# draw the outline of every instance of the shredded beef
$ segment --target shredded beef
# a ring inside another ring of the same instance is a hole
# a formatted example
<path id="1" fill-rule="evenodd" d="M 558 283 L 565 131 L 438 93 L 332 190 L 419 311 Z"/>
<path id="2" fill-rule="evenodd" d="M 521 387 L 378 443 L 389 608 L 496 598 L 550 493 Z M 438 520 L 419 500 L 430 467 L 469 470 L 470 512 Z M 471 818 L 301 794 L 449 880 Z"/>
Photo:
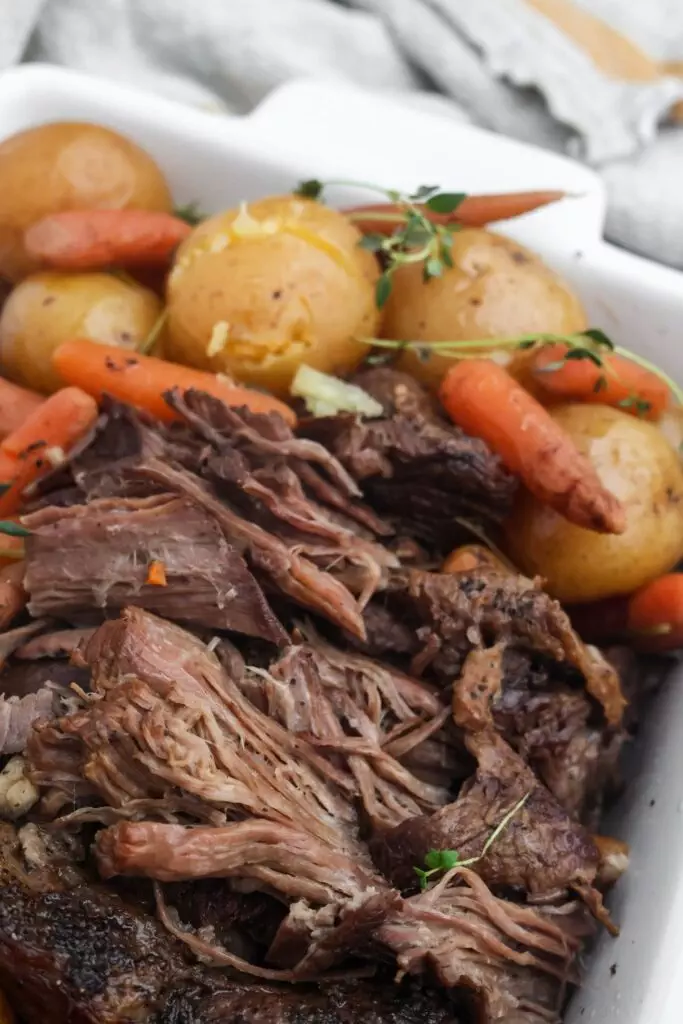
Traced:
<path id="1" fill-rule="evenodd" d="M 533 666 L 528 655 L 498 644 L 491 648 L 474 649 L 466 657 L 461 676 L 453 686 L 453 710 L 456 724 L 469 731 L 496 729 L 536 772 L 565 810 L 574 817 L 594 823 L 606 793 L 615 784 L 618 757 L 625 738 L 624 730 L 607 727 L 601 722 L 594 703 L 582 689 L 553 677 L 549 664 Z"/>
<path id="2" fill-rule="evenodd" d="M 190 963 L 183 948 L 150 916 L 100 888 L 84 883 L 81 872 L 63 859 L 65 851 L 50 850 L 51 863 L 46 865 L 42 840 L 40 857 L 32 865 L 21 865 L 21 850 L 14 830 L 4 827 L 0 839 L 0 984 L 25 1024 L 44 1024 L 52 1020 L 65 1024 L 129 1024 L 134 1020 L 158 1024 L 350 1024 L 360 1018 L 369 1024 L 455 1024 L 453 1006 L 445 995 L 387 981 L 359 981 L 320 987 L 310 986 L 298 988 L 249 983 Z M 185 917 L 208 910 L 210 920 L 253 922 L 254 913 L 264 921 L 251 896 L 221 895 L 216 887 L 226 883 L 212 883 L 212 897 L 206 901 L 206 890 L 174 894 Z M 265 897 L 258 896 L 258 907 L 263 909 Z"/>
<path id="3" fill-rule="evenodd" d="M 374 827 L 389 825 L 446 803 L 448 790 L 418 778 L 393 755 L 393 749 L 404 756 L 443 728 L 448 712 L 436 695 L 418 682 L 358 655 L 344 654 L 315 636 L 312 643 L 292 647 L 266 672 L 259 671 L 257 675 L 267 713 L 291 732 L 302 734 L 335 763 L 344 763 L 356 781 L 365 813 Z"/>
<path id="4" fill-rule="evenodd" d="M 261 590 L 237 550 L 229 544 L 210 515 L 191 502 L 166 495 L 141 499 L 100 499 L 66 509 L 45 508 L 25 518 L 32 535 L 27 540 L 27 567 L 25 585 L 30 597 L 30 609 L 33 615 L 52 614 L 76 618 L 94 608 L 116 609 L 133 602 L 177 620 L 220 629 L 230 629 L 281 643 L 287 636 L 275 618 Z M 165 569 L 166 586 L 156 586 L 146 583 L 151 561 L 160 560 Z"/>
<path id="5" fill-rule="evenodd" d="M 548 596 L 537 582 L 515 575 L 488 570 L 474 570 L 468 573 L 440 574 L 413 570 L 395 575 L 393 583 L 394 599 L 416 630 L 424 646 L 412 661 L 422 671 L 428 668 L 447 684 L 459 675 L 466 654 L 474 647 L 501 641 L 570 665 L 584 676 L 587 691 L 602 705 L 608 724 L 619 725 L 625 704 L 617 673 L 593 648 L 586 647 L 571 627 L 569 620 L 559 604 Z"/>
<path id="6" fill-rule="evenodd" d="M 353 810 L 348 801 L 355 795 L 355 785 L 302 739 L 294 736 L 250 704 L 207 646 L 191 634 L 138 608 L 128 608 L 119 620 L 104 623 L 86 646 L 83 657 L 93 672 L 92 692 L 103 698 L 45 728 L 35 729 L 27 750 L 38 782 L 64 792 L 64 802 L 74 800 L 74 793 L 102 799 L 125 814 L 136 812 L 137 802 L 150 814 L 149 800 L 159 800 L 167 821 L 175 808 L 200 820 L 222 821 L 240 805 L 246 815 L 270 814 L 275 821 L 306 828 L 317 838 L 334 849 L 351 850 L 361 860 L 365 854 L 353 837 Z"/>
<path id="7" fill-rule="evenodd" d="M 10 697 L 0 696 L 0 755 L 20 753 L 25 749 L 34 724 L 51 719 L 55 713 L 55 693 L 50 689 L 45 687 L 34 693 L 29 693 L 22 697 Z"/>
<path id="8" fill-rule="evenodd" d="M 462 535 L 463 527 L 456 520 L 463 518 L 485 524 L 500 521 L 509 509 L 515 488 L 514 480 L 482 441 L 469 437 L 442 417 L 420 385 L 407 375 L 391 369 L 374 369 L 358 375 L 357 383 L 380 401 L 385 410 L 385 418 L 363 421 L 349 414 L 305 420 L 299 430 L 326 445 L 362 486 L 364 495 L 373 507 L 400 525 L 401 529 L 444 551 L 450 550 Z"/>
<path id="9" fill-rule="evenodd" d="M 480 733 L 468 737 L 467 744 L 478 763 L 477 773 L 462 789 L 458 799 L 432 815 L 404 822 L 391 832 L 378 836 L 371 845 L 374 857 L 383 874 L 403 889 L 417 887 L 415 867 L 424 866 L 427 853 L 432 849 L 456 849 L 462 860 L 481 856 L 487 838 L 513 808 L 518 809 L 489 851 L 474 868 L 489 885 L 519 888 L 536 896 L 553 897 L 558 891 L 594 884 L 600 855 L 586 831 L 569 817 L 524 763 L 499 736 Z"/>
<path id="10" fill-rule="evenodd" d="M 43 658 L 37 661 L 14 662 L 5 666 L 0 677 L 0 692 L 6 696 L 20 698 L 38 691 L 49 683 L 66 690 L 73 682 L 83 690 L 89 689 L 90 674 L 88 670 L 70 664 L 66 661 L 48 658 Z"/>

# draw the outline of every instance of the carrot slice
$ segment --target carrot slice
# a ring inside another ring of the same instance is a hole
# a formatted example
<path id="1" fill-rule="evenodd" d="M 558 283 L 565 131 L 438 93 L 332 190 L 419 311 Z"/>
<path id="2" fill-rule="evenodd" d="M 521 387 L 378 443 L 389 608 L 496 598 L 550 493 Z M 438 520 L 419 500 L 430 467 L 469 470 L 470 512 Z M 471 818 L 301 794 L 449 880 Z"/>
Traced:
<path id="1" fill-rule="evenodd" d="M 547 410 L 502 368 L 488 359 L 467 359 L 454 364 L 443 379 L 440 392 L 441 401 L 452 420 L 470 434 L 482 438 L 499 455 L 508 469 L 520 476 L 530 491 L 573 523 L 596 532 L 622 533 L 626 526 L 625 513 L 620 501 L 602 485 L 592 464 L 576 447 L 567 432 L 553 420 Z"/>
<path id="2" fill-rule="evenodd" d="M 137 354 L 113 346 L 103 345 L 84 339 L 76 339 L 61 344 L 53 354 L 53 365 L 62 378 L 99 399 L 102 395 L 107 394 L 146 410 L 166 422 L 180 418 L 164 401 L 164 393 L 175 388 L 185 391 L 192 388 L 207 392 L 230 406 L 245 406 L 255 413 L 278 412 L 291 427 L 296 423 L 296 417 L 288 406 L 274 398 L 257 391 L 236 385 L 217 375 L 168 362 L 154 357 Z"/>
<path id="3" fill-rule="evenodd" d="M 101 210 L 66 211 L 50 214 L 29 227 L 24 235 L 24 245 L 29 254 L 44 265 L 54 269 L 75 270 L 97 269 L 113 265 L 158 265 L 168 263 L 178 245 L 191 233 L 192 229 L 185 221 L 166 212 L 133 209 L 117 210 Z"/>
<path id="4" fill-rule="evenodd" d="M 518 217 L 566 197 L 566 193 L 561 191 L 532 191 L 517 193 L 466 196 L 452 213 L 441 214 L 431 210 L 424 204 L 417 203 L 416 207 L 433 223 L 445 226 L 455 224 L 471 227 L 481 227 L 494 222 Z M 400 204 L 382 203 L 350 207 L 342 210 L 361 232 L 390 235 L 405 216 L 405 210 Z M 394 213 L 398 218 L 392 222 L 385 218 Z"/>
<path id="5" fill-rule="evenodd" d="M 0 377 L 0 438 L 4 438 L 18 428 L 44 401 L 44 396 L 23 388 Z"/>
<path id="6" fill-rule="evenodd" d="M 531 356 L 527 365 L 535 383 L 543 394 L 556 399 L 601 404 L 622 408 L 626 412 L 652 420 L 657 420 L 670 401 L 670 392 L 665 382 L 652 372 L 622 356 L 611 354 L 601 356 L 603 367 L 599 366 L 589 359 L 571 359 L 563 361 L 570 350 L 568 346 L 561 344 L 540 346 Z"/>
<path id="7" fill-rule="evenodd" d="M 21 505 L 23 493 L 27 486 L 46 473 L 61 459 L 67 450 L 87 432 L 94 423 L 98 415 L 98 407 L 94 398 L 77 388 L 64 388 L 44 400 L 39 407 L 17 430 L 4 439 L 0 445 L 0 482 L 3 486 L 3 492 L 0 496 L 0 520 L 13 515 Z"/>
<path id="8" fill-rule="evenodd" d="M 164 563 L 159 560 L 152 560 L 149 565 L 146 583 L 149 585 L 165 587 L 167 584 L 166 572 Z"/>

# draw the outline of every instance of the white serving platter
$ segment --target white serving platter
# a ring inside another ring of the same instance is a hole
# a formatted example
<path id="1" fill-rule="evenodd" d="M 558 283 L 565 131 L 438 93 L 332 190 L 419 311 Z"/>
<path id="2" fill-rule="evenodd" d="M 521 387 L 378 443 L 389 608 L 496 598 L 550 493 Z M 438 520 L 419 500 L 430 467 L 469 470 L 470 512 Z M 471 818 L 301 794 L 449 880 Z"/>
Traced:
<path id="1" fill-rule="evenodd" d="M 151 152 L 167 174 L 178 203 L 196 200 L 207 213 L 272 192 L 287 191 L 300 180 L 313 177 L 370 181 L 398 189 L 437 183 L 448 190 L 478 192 L 560 188 L 578 197 L 501 226 L 502 230 L 539 251 L 580 293 L 593 324 L 606 330 L 614 340 L 652 358 L 683 383 L 683 275 L 608 246 L 601 238 L 605 200 L 598 177 L 572 161 L 399 103 L 328 83 L 301 80 L 278 90 L 248 118 L 232 118 L 199 110 L 62 69 L 34 64 L 0 74 L 0 139 L 31 126 L 55 120 L 86 120 L 104 124 L 126 133 Z M 609 829 L 632 845 L 632 867 L 609 901 L 622 930 L 618 940 L 603 934 L 586 966 L 585 984 L 568 1011 L 567 1024 L 680 1024 L 683 1020 L 683 673 L 673 673 L 659 697 L 643 732 L 641 773 L 611 817 Z M 364 199 L 363 189 L 337 191 L 338 200 Z"/>

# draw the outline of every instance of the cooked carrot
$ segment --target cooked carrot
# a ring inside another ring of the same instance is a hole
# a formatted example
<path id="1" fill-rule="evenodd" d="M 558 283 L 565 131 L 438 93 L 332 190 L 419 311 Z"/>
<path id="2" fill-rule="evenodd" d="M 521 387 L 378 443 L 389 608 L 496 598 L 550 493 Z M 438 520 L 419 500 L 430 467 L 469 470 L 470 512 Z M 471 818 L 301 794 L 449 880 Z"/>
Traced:
<path id="1" fill-rule="evenodd" d="M 296 417 L 289 407 L 276 399 L 257 391 L 236 385 L 218 375 L 175 364 L 153 357 L 136 354 L 113 346 L 103 345 L 84 339 L 74 339 L 59 346 L 53 355 L 53 365 L 64 380 L 81 388 L 98 399 L 107 394 L 146 410 L 161 419 L 171 421 L 179 418 L 164 400 L 164 393 L 175 388 L 185 391 L 192 388 L 207 392 L 231 406 L 244 406 L 257 413 L 277 412 L 291 425 L 296 424 Z"/>
<path id="2" fill-rule="evenodd" d="M 564 344 L 542 345 L 531 354 L 528 366 L 535 383 L 543 394 L 556 399 L 603 404 L 621 408 L 625 411 L 652 420 L 657 420 L 670 402 L 670 393 L 666 383 L 651 371 L 624 357 L 614 354 L 601 355 L 602 367 L 585 358 L 564 360 L 570 349 Z"/>
<path id="3" fill-rule="evenodd" d="M 24 248 L 33 258 L 50 268 L 69 270 L 89 270 L 115 265 L 160 265 L 168 262 L 176 248 L 193 229 L 184 221 L 166 212 L 133 209 L 119 210 L 103 210 L 64 211 L 46 216 L 29 227 L 24 235 Z"/>
<path id="4" fill-rule="evenodd" d="M 146 583 L 149 585 L 165 587 L 167 585 L 167 581 L 164 562 L 158 560 L 152 560 L 149 565 Z"/>
<path id="5" fill-rule="evenodd" d="M 452 213 L 441 214 L 431 210 L 425 204 L 417 203 L 417 208 L 433 223 L 441 225 L 455 224 L 471 227 L 481 227 L 494 222 L 518 217 L 566 197 L 566 193 L 561 191 L 532 191 L 528 192 L 467 196 Z M 399 204 L 384 203 L 348 207 L 343 211 L 362 233 L 391 234 L 401 220 L 386 220 L 387 215 L 395 214 L 402 219 L 406 210 Z"/>
<path id="6" fill-rule="evenodd" d="M 663 576 L 635 592 L 631 597 L 628 603 L 627 628 L 629 637 L 633 638 L 634 645 L 644 651 L 659 652 L 678 649 L 683 646 L 683 573 L 671 573 Z"/>
<path id="7" fill-rule="evenodd" d="M 25 608 L 28 598 L 23 586 L 25 567 L 24 562 L 18 562 L 0 569 L 0 630 L 4 630 L 21 611 Z"/>
<path id="8" fill-rule="evenodd" d="M 503 562 L 489 549 L 483 545 L 475 544 L 469 544 L 458 547 L 452 551 L 443 564 L 441 571 L 447 573 L 469 572 L 481 568 L 492 568 L 503 572 L 508 571 Z"/>
<path id="9" fill-rule="evenodd" d="M 22 458 L 40 445 L 43 449 L 53 447 L 66 449 L 79 439 L 92 424 L 98 415 L 97 403 L 86 393 L 75 386 L 61 389 L 48 398 L 43 400 L 39 408 L 0 443 L 0 450 L 11 457 Z"/>
<path id="10" fill-rule="evenodd" d="M 441 402 L 452 420 L 470 434 L 483 438 L 500 457 L 509 470 L 518 475 L 535 496 L 575 524 L 597 532 L 620 533 L 627 527 L 622 503 L 602 485 L 592 464 L 576 447 L 567 432 L 557 424 L 543 407 L 501 367 L 490 360 L 468 359 L 454 364 L 445 376 L 440 389 Z"/>
<path id="11" fill-rule="evenodd" d="M 43 396 L 0 378 L 0 439 L 5 437 L 16 429 L 45 401 Z"/>
<path id="12" fill-rule="evenodd" d="M 0 496 L 0 519 L 6 519 L 19 509 L 25 488 L 50 470 L 93 424 L 98 416 L 98 406 L 93 398 L 79 389 L 69 387 L 56 392 L 44 401 L 22 425 L 0 443 L 0 482 L 3 486 L 3 492 Z"/>
<path id="13" fill-rule="evenodd" d="M 594 643 L 627 643 L 638 651 L 649 653 L 663 653 L 683 648 L 683 573 L 671 573 L 658 578 L 632 594 L 574 607 L 569 610 L 572 623 L 583 638 Z"/>

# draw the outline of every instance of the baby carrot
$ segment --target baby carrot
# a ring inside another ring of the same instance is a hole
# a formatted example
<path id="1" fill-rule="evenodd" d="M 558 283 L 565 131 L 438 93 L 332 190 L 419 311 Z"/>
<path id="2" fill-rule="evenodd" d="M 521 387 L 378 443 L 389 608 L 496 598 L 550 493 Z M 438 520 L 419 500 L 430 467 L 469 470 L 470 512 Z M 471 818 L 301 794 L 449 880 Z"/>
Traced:
<path id="1" fill-rule="evenodd" d="M 629 635 L 640 650 L 655 652 L 662 652 L 683 647 L 683 573 L 672 573 L 663 576 L 644 586 L 633 594 L 628 603 L 627 628 Z"/>
<path id="2" fill-rule="evenodd" d="M 104 393 L 146 410 L 161 419 L 169 421 L 179 418 L 164 400 L 164 393 L 175 388 L 185 391 L 192 388 L 207 392 L 231 406 L 244 406 L 257 413 L 277 412 L 291 425 L 296 424 L 296 416 L 287 405 L 265 394 L 232 383 L 227 379 L 211 373 L 198 370 L 84 339 L 76 339 L 61 344 L 53 354 L 53 365 L 62 378 L 99 399 Z"/>
<path id="3" fill-rule="evenodd" d="M 452 213 L 441 214 L 431 210 L 424 204 L 416 204 L 417 208 L 433 223 L 441 225 L 456 224 L 471 227 L 481 227 L 494 222 L 517 217 L 564 198 L 566 193 L 559 191 L 532 191 L 528 192 L 466 196 Z M 343 211 L 361 232 L 390 235 L 401 220 L 387 221 L 387 214 L 396 214 L 398 219 L 406 216 L 402 205 L 385 203 L 356 206 L 347 208 Z"/>
<path id="4" fill-rule="evenodd" d="M 615 597 L 571 608 L 570 615 L 574 627 L 586 641 L 596 643 L 627 643 L 638 651 L 649 653 L 662 653 L 683 648 L 683 573 L 672 573 L 661 576 L 628 596 Z"/>
<path id="5" fill-rule="evenodd" d="M 26 487 L 48 471 L 63 458 L 66 451 L 88 431 L 98 417 L 98 407 L 94 398 L 77 388 L 64 388 L 44 400 L 39 407 L 19 428 L 0 443 L 0 482 L 2 489 L 0 496 L 0 519 L 5 519 L 19 510 Z"/>
<path id="6" fill-rule="evenodd" d="M 167 263 L 177 247 L 193 229 L 184 221 L 166 212 L 133 209 L 119 210 L 103 210 L 64 211 L 48 215 L 29 227 L 24 235 L 24 245 L 27 252 L 46 267 L 68 270 L 89 270 L 115 265 L 157 265 Z"/>
<path id="7" fill-rule="evenodd" d="M 624 509 L 618 499 L 603 486 L 592 464 L 576 447 L 570 437 L 538 402 L 501 367 L 487 359 L 467 359 L 454 364 L 444 378 L 439 392 L 442 404 L 453 421 L 469 433 L 486 441 L 493 451 L 497 452 L 508 469 L 519 476 L 533 494 L 575 524 L 597 532 L 622 533 L 626 526 Z"/>
<path id="8" fill-rule="evenodd" d="M 562 344 L 541 346 L 530 355 L 528 369 L 541 393 L 559 400 L 577 401 L 602 404 L 621 408 L 625 411 L 652 420 L 657 420 L 669 403 L 670 393 L 667 384 L 651 371 L 628 359 L 616 354 L 601 355 L 602 367 L 587 358 L 564 360 L 570 348 Z"/>
<path id="9" fill-rule="evenodd" d="M 87 431 L 97 417 L 98 411 L 97 403 L 89 395 L 77 388 L 68 387 L 61 389 L 42 401 L 40 407 L 0 443 L 0 450 L 11 457 L 22 458 L 34 450 L 56 447 L 66 450 Z"/>
<path id="10" fill-rule="evenodd" d="M 5 437 L 21 425 L 26 418 L 30 415 L 45 401 L 43 396 L 23 388 L 0 377 L 0 438 Z"/>

